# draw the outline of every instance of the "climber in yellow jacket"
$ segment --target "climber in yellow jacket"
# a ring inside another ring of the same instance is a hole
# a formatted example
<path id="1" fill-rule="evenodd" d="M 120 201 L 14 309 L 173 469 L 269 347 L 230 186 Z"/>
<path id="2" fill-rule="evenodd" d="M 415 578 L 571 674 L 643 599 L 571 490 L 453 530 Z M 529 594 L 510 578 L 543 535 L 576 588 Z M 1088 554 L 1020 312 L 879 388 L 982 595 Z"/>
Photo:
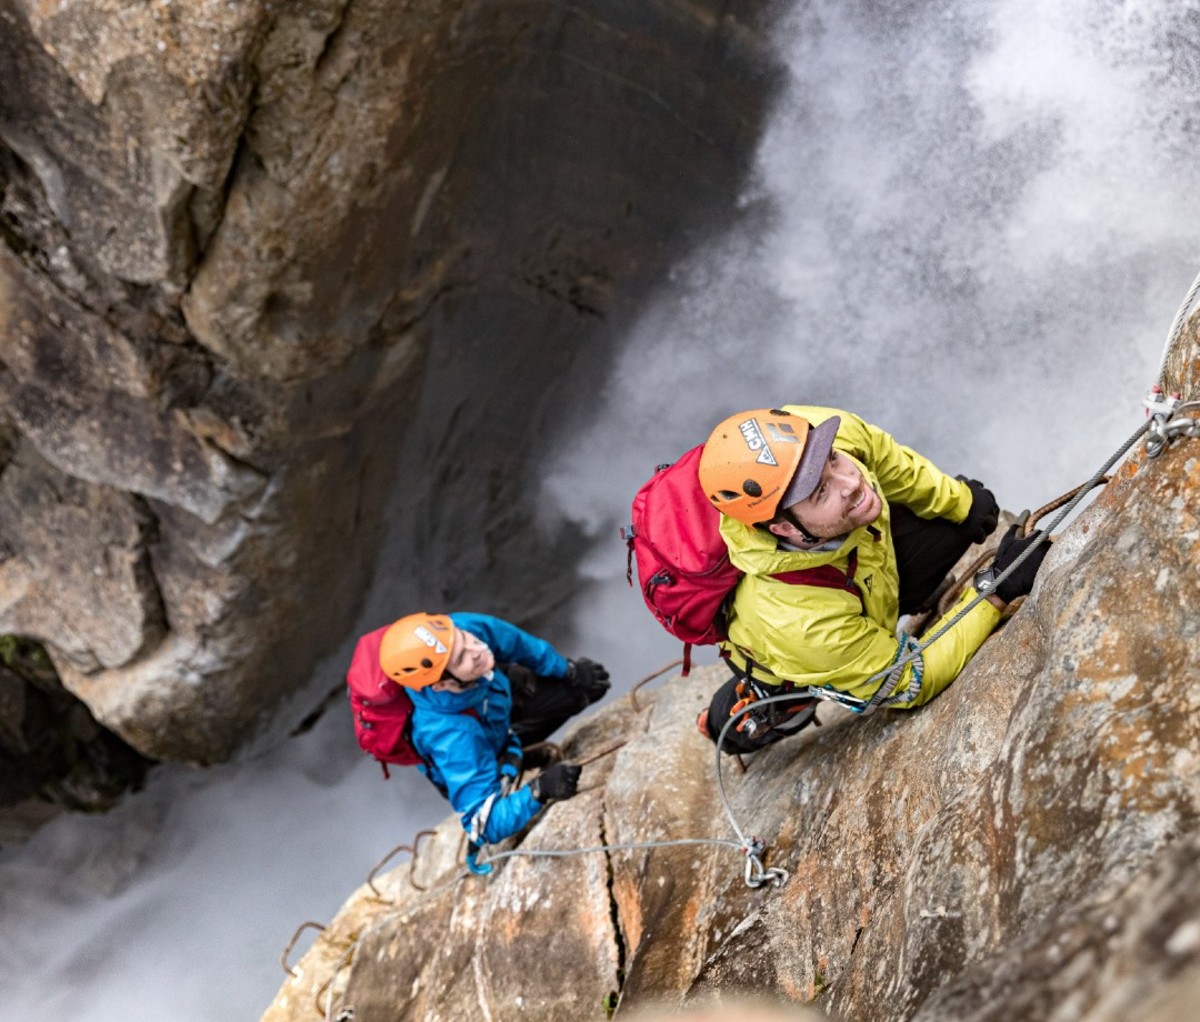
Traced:
<path id="1" fill-rule="evenodd" d="M 1048 545 L 1038 546 L 1006 581 L 912 663 L 885 674 L 913 645 L 896 635 L 899 617 L 926 609 L 947 572 L 972 543 L 982 543 L 996 527 L 999 510 L 993 494 L 978 481 L 948 476 L 925 458 L 850 412 L 789 404 L 781 409 L 755 409 L 729 417 L 713 429 L 699 462 L 700 485 L 723 516 L 719 525 L 733 564 L 746 573 L 734 592 L 724 647 L 735 676 L 717 692 L 699 724 L 714 741 L 732 712 L 762 697 L 809 686 L 831 689 L 870 704 L 910 708 L 931 700 L 953 681 L 1001 618 L 1005 604 L 1029 592 Z M 816 703 L 800 698 L 745 713 L 727 733 L 725 751 L 750 751 L 801 728 L 812 719 Z M 998 575 L 1034 541 L 1011 530 L 1003 539 L 992 573 Z M 967 586 L 947 619 L 978 595 L 975 586 Z"/>

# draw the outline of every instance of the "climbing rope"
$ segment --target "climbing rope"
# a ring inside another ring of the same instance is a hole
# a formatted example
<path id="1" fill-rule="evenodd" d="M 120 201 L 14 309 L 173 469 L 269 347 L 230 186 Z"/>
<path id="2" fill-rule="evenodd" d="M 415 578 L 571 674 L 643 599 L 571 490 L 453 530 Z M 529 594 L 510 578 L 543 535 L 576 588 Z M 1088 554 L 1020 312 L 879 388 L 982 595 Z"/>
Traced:
<path id="1" fill-rule="evenodd" d="M 995 557 L 997 550 L 993 547 L 984 550 L 963 570 L 958 578 L 948 577 L 944 586 L 935 592 L 936 605 L 932 611 L 922 612 L 916 616 L 919 623 L 914 631 L 916 635 L 926 620 L 939 618 L 956 603 L 965 585 Z M 1087 483 L 1070 490 L 1032 512 L 1023 512 L 1014 523 L 1019 526 L 1019 536 L 1026 537 L 1033 533 L 1037 522 L 1051 512 L 1061 507 L 1081 492 L 1088 489 Z M 1111 480 L 1111 476 L 1105 475 L 1093 480 L 1093 487 L 1106 484 Z"/>
<path id="2" fill-rule="evenodd" d="M 514 849 L 497 853 L 434 888 L 407 908 L 411 911 L 448 890 L 473 873 L 490 873 L 495 863 L 511 858 L 562 858 L 580 855 L 677 847 L 709 846 L 736 849 L 745 856 L 744 879 L 747 886 L 755 889 L 768 884 L 778 888 L 787 882 L 791 874 L 780 866 L 764 867 L 766 845 L 761 838 L 747 834 L 737 821 L 725 785 L 721 750 L 729 730 L 743 714 L 770 704 L 792 701 L 806 692 L 800 689 L 776 696 L 765 697 L 736 710 L 722 726 L 714 751 L 718 793 L 724 814 L 738 840 L 715 838 L 687 838 L 605 844 L 569 849 Z M 1181 403 L 1176 397 L 1157 403 L 1148 400 L 1149 418 L 1105 462 L 1092 478 L 1065 497 L 1039 510 L 1039 516 L 1060 502 L 1059 514 L 994 582 L 922 643 L 911 642 L 907 650 L 895 663 L 868 678 L 868 683 L 891 676 L 897 682 L 904 669 L 963 618 L 1015 570 L 1071 514 L 1086 495 L 1106 478 L 1108 471 L 1146 434 L 1151 434 L 1156 449 L 1147 444 L 1147 455 L 1153 457 L 1178 436 L 1200 436 L 1200 418 L 1184 418 L 1180 413 L 1200 412 L 1200 401 Z M 832 690 L 808 688 L 807 696 L 837 702 L 860 714 L 879 702 L 862 700 Z M 325 1019 L 333 1020 L 333 981 L 361 943 L 361 936 L 342 956 L 333 974 L 317 993 L 318 1002 L 325 994 Z M 317 923 L 306 923 L 296 932 L 280 960 L 286 972 L 295 976 L 286 959 L 301 931 L 307 927 L 323 928 Z M 378 897 L 379 893 L 371 881 L 384 862 L 401 849 L 409 850 L 415 857 L 420 834 L 411 846 L 399 846 L 373 870 L 368 882 Z M 587 763 L 616 751 L 625 742 L 620 742 L 588 758 Z M 346 1010 L 338 1018 L 352 1018 L 352 1009 Z M 1193 291 L 1200 292 L 1200 276 Z"/>
<path id="3" fill-rule="evenodd" d="M 1196 298 L 1200 291 L 1200 274 L 1198 274 L 1179 309 L 1173 322 L 1164 347 L 1156 380 L 1156 386 L 1161 390 L 1166 388 L 1165 377 L 1170 357 L 1181 335 L 1184 324 Z"/>
<path id="4" fill-rule="evenodd" d="M 1075 492 L 1075 496 L 1061 508 L 1049 527 L 1038 532 L 1034 539 L 992 583 L 984 585 L 975 597 L 928 638 L 914 645 L 892 665 L 867 679 L 867 685 L 892 675 L 897 681 L 906 666 L 922 657 L 923 652 L 964 618 L 980 603 L 995 592 L 996 588 L 1019 568 L 1032 554 L 1074 510 L 1089 492 L 1149 429 L 1153 419 L 1148 419 L 1111 455 L 1094 475 Z"/>
<path id="5" fill-rule="evenodd" d="M 595 845 L 586 847 L 563 849 L 534 849 L 518 848 L 497 853 L 485 859 L 468 858 L 468 866 L 472 873 L 484 875 L 492 871 L 494 863 L 510 858 L 564 858 L 578 855 L 675 847 L 706 845 L 733 848 L 742 852 L 746 857 L 744 877 L 748 886 L 755 888 L 770 880 L 777 886 L 787 880 L 787 872 L 779 869 L 764 870 L 761 860 L 763 849 L 762 842 L 755 838 L 746 838 L 736 829 L 740 841 L 718 838 L 683 838 Z M 583 766 L 616 751 L 627 743 L 623 740 L 581 761 L 578 765 Z"/>

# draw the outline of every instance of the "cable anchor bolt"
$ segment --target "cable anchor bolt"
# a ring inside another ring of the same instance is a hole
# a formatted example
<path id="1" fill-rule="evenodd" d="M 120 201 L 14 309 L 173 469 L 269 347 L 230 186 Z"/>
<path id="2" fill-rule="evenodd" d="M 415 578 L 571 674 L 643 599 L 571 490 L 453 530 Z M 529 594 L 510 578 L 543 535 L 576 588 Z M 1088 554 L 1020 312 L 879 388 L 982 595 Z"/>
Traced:
<path id="1" fill-rule="evenodd" d="M 747 886 L 756 889 L 768 883 L 777 888 L 782 886 L 788 881 L 790 874 L 780 867 L 764 868 L 761 859 L 766 847 L 760 838 L 752 837 L 742 849 L 746 857 L 744 879 Z"/>
<path id="2" fill-rule="evenodd" d="M 1148 415 L 1151 419 L 1146 432 L 1145 449 L 1148 458 L 1155 458 L 1163 452 L 1175 436 L 1190 430 L 1192 424 L 1190 420 L 1184 420 L 1185 425 L 1170 422 L 1182 402 L 1179 394 L 1166 395 L 1158 384 L 1151 388 L 1144 402 Z"/>

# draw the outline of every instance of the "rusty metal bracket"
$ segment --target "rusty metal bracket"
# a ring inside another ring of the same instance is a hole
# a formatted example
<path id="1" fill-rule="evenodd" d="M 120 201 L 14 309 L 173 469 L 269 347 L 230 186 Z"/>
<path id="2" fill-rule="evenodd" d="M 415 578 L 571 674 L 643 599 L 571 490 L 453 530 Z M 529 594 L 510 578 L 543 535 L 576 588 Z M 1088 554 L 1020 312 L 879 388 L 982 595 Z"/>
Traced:
<path id="1" fill-rule="evenodd" d="M 624 746 L 628 743 L 628 739 L 623 739 L 584 759 L 576 761 L 577 765 L 582 767 L 614 753 Z"/>
<path id="2" fill-rule="evenodd" d="M 331 974 L 320 986 L 314 994 L 313 1003 L 319 1017 L 330 1022 L 335 1022 L 332 1012 L 333 1006 L 333 992 L 332 987 L 338 976 L 346 965 L 352 958 L 357 946 L 357 940 L 345 950 Z M 336 1022 L 348 1022 L 354 1018 L 354 1011 L 353 1007 L 345 1006 L 336 1017 Z M 321 1006 L 321 998 L 327 994 L 325 1006 Z"/>
<path id="3" fill-rule="evenodd" d="M 419 845 L 423 837 L 435 835 L 435 831 L 426 829 L 418 832 L 411 844 L 398 845 L 390 851 L 372 868 L 367 878 L 367 884 L 375 895 L 381 900 L 387 901 L 375 885 L 374 880 L 381 869 L 396 855 L 402 851 L 409 851 L 411 858 L 409 876 L 409 881 L 412 887 L 418 891 L 423 892 L 427 889 L 416 882 L 413 874 L 416 866 Z"/>
<path id="4" fill-rule="evenodd" d="M 286 974 L 294 978 L 297 974 L 288 963 L 288 957 L 293 949 L 301 934 L 305 929 L 313 928 L 322 933 L 326 929 L 326 925 L 311 921 L 306 921 L 298 927 L 281 955 L 280 960 L 282 967 Z"/>
<path id="5" fill-rule="evenodd" d="M 661 675 L 674 668 L 682 665 L 684 662 L 683 658 L 679 658 L 661 667 L 643 678 L 634 685 L 629 693 L 630 700 L 635 711 L 640 713 L 642 709 L 637 699 L 637 694 L 640 689 L 648 683 Z"/>
<path id="6" fill-rule="evenodd" d="M 1027 536 L 1031 535 L 1035 530 L 1036 523 L 1047 514 L 1067 504 L 1083 491 L 1089 488 L 1088 483 L 1084 483 L 1043 506 L 1030 514 L 1025 522 L 1022 535 Z M 1112 477 L 1108 475 L 1103 475 L 1091 482 L 1091 489 L 1108 483 Z"/>

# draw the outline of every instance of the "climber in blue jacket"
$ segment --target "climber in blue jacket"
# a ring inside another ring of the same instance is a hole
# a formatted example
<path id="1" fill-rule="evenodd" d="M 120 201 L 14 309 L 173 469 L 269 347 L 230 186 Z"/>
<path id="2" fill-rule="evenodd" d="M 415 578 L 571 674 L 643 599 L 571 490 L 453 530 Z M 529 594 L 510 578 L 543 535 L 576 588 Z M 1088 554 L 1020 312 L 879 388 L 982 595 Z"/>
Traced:
<path id="1" fill-rule="evenodd" d="M 581 766 L 555 762 L 522 788 L 511 790 L 523 766 L 523 748 L 543 741 L 567 719 L 604 696 L 610 685 L 604 666 L 590 659 L 567 660 L 546 642 L 501 619 L 484 614 L 459 612 L 446 615 L 421 613 L 403 617 L 385 630 L 379 645 L 379 665 L 388 680 L 407 689 L 413 705 L 409 738 L 421 761 L 419 767 L 448 799 L 474 845 L 498 842 L 520 831 L 546 804 L 576 795 Z"/>

